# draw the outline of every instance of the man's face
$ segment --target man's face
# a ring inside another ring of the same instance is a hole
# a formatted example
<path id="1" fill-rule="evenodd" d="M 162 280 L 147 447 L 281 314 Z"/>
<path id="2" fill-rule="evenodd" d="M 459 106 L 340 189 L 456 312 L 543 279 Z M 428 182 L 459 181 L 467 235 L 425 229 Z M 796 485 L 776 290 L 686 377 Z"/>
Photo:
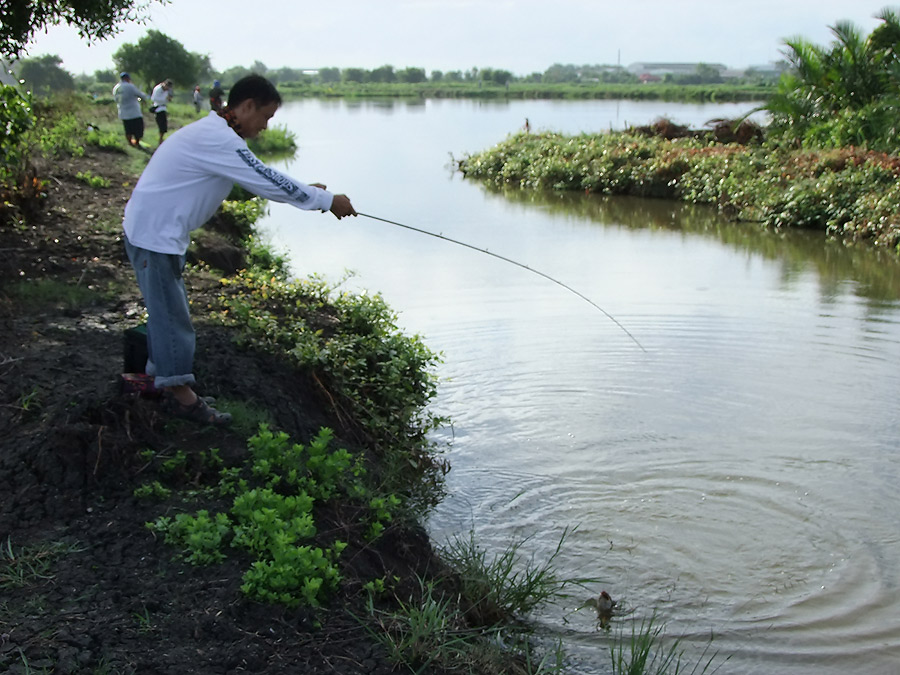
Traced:
<path id="1" fill-rule="evenodd" d="M 241 134 L 242 138 L 255 138 L 261 131 L 266 129 L 269 121 L 274 115 L 278 108 L 278 104 L 274 102 L 263 106 L 258 106 L 254 100 L 247 99 L 235 108 L 234 112 L 236 120 L 240 124 Z"/>

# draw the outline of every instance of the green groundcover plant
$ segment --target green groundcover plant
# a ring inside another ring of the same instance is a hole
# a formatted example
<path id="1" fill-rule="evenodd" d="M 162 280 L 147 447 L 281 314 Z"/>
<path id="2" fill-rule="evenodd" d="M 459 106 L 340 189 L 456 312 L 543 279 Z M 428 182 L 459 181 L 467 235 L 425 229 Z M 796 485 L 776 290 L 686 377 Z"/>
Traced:
<path id="1" fill-rule="evenodd" d="M 286 434 L 261 425 L 258 433 L 248 440 L 250 456 L 246 466 L 221 469 L 217 492 L 231 498 L 230 508 L 215 513 L 205 509 L 173 516 L 161 516 L 146 526 L 177 548 L 186 561 L 199 565 L 221 563 L 233 549 L 251 557 L 251 563 L 243 578 L 242 591 L 252 599 L 290 606 L 319 606 L 329 594 L 336 590 L 341 580 L 337 561 L 347 542 L 336 539 L 324 546 L 315 544 L 317 528 L 314 516 L 315 504 L 333 499 L 351 500 L 370 508 L 360 525 L 369 533 L 380 534 L 402 503 L 396 495 L 373 497 L 362 482 L 365 471 L 360 458 L 343 449 L 331 449 L 333 431 L 323 427 L 307 446 L 291 442 Z"/>

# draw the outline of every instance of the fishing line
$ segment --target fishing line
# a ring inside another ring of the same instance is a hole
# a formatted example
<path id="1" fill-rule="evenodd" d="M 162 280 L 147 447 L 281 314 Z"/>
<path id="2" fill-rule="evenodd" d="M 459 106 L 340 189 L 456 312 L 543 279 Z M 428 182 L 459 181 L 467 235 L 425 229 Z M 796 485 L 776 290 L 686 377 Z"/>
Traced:
<path id="1" fill-rule="evenodd" d="M 629 330 L 613 316 L 585 295 L 570 286 L 547 274 L 510 258 L 450 237 L 391 220 L 360 212 L 356 214 L 362 216 L 423 234 L 452 243 L 480 252 L 514 265 L 538 275 L 558 285 L 579 297 L 598 310 L 614 323 L 643 351 L 647 351 Z"/>

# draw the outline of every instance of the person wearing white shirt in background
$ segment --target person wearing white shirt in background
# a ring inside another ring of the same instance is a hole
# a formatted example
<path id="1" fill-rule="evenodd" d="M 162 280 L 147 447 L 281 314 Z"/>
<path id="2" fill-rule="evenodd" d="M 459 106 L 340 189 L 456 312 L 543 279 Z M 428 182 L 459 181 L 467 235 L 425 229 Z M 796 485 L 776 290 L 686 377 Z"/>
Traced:
<path id="1" fill-rule="evenodd" d="M 121 72 L 120 81 L 113 89 L 113 97 L 116 103 L 118 111 L 118 117 L 122 120 L 127 141 L 134 147 L 139 147 L 144 131 L 144 123 L 140 104 L 141 100 L 150 98 L 133 84 L 128 72 Z"/>
<path id="2" fill-rule="evenodd" d="M 213 408 L 192 389 L 196 381 L 192 371 L 196 344 L 182 272 L 191 232 L 204 224 L 216 211 L 236 184 L 263 198 L 288 203 L 302 210 L 329 211 L 338 218 L 358 215 L 347 196 L 326 191 L 324 184 L 304 184 L 264 164 L 249 150 L 246 141 L 263 131 L 282 102 L 275 86 L 261 75 L 250 75 L 238 81 L 230 91 L 226 107 L 180 129 L 156 149 L 140 177 L 125 208 L 123 225 L 126 252 L 133 265 L 148 313 L 147 330 L 148 361 L 145 373 L 154 376 L 154 385 L 163 391 L 163 406 L 171 415 L 204 424 L 226 425 L 232 417 Z"/>
<path id="3" fill-rule="evenodd" d="M 157 126 L 159 131 L 159 143 L 161 144 L 167 131 L 167 103 L 172 100 L 173 95 L 172 92 L 173 82 L 169 79 L 166 80 L 156 85 L 151 94 L 151 100 L 153 107 L 150 109 L 155 113 Z"/>

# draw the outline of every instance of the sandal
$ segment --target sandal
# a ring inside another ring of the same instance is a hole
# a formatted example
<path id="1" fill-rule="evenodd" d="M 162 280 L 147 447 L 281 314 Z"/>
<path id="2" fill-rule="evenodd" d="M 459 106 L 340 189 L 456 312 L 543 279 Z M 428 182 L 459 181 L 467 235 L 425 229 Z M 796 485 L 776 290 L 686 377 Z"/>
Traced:
<path id="1" fill-rule="evenodd" d="M 216 426 L 223 426 L 227 425 L 231 422 L 232 417 L 229 413 L 221 412 L 211 407 L 204 398 L 198 396 L 196 402 L 190 405 L 184 405 L 177 401 L 173 396 L 169 395 L 165 397 L 165 407 L 168 413 L 174 417 L 184 419 L 202 424 Z"/>

